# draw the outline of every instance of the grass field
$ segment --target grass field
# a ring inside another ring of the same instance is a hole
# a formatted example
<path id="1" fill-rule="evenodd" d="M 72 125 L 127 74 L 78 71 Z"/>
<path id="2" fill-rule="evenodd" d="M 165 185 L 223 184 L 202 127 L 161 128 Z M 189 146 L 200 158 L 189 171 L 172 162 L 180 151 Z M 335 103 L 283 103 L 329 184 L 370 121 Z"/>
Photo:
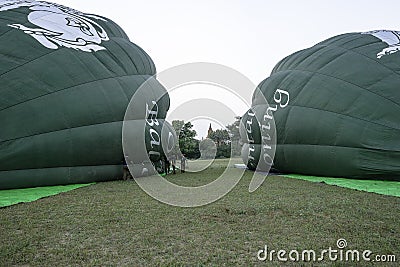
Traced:
<path id="1" fill-rule="evenodd" d="M 319 252 L 323 249 L 336 248 L 336 241 L 340 238 L 347 239 L 347 249 L 370 250 L 375 254 L 396 254 L 398 263 L 380 263 L 375 266 L 398 266 L 400 255 L 400 198 L 385 196 L 332 186 L 276 176 L 269 177 L 257 191 L 249 194 L 248 187 L 253 172 L 246 172 L 240 183 L 227 195 L 217 202 L 197 208 L 182 208 L 165 205 L 151 198 L 132 181 L 120 181 L 100 183 L 29 203 L 20 204 L 0 209 L 0 266 L 22 265 L 27 266 L 172 266 L 180 265 L 241 266 L 271 266 L 271 262 L 261 262 L 257 260 L 257 251 L 267 245 L 271 249 L 299 250 L 313 249 Z M 226 160 L 219 160 L 208 169 L 199 173 L 187 173 L 168 176 L 169 180 L 181 185 L 202 185 L 214 179 L 225 169 Z M 336 262 L 334 266 L 366 266 L 365 262 L 354 263 Z M 317 265 L 333 265 L 328 260 Z M 299 263 L 286 263 L 298 267 Z M 300 263 L 307 266 L 312 263 Z M 280 264 L 275 261 L 272 265 Z"/>

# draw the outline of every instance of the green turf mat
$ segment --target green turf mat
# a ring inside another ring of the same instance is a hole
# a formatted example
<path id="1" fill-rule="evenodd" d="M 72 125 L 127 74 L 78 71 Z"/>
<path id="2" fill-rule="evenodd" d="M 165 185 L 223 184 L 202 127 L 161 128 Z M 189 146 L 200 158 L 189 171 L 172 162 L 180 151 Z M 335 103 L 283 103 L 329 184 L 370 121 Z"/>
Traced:
<path id="1" fill-rule="evenodd" d="M 87 184 L 78 184 L 57 186 L 39 187 L 34 188 L 16 189 L 4 190 L 0 190 L 0 208 L 12 205 L 23 202 L 31 202 L 37 200 L 41 198 L 50 196 L 65 192 L 82 187 L 94 184 L 96 183 L 89 183 Z"/>
<path id="2" fill-rule="evenodd" d="M 299 179 L 314 182 L 323 182 L 330 185 L 334 185 L 342 187 L 364 191 L 368 192 L 372 192 L 380 194 L 393 196 L 400 197 L 400 182 L 391 181 L 371 180 L 361 180 L 342 178 L 325 177 L 309 176 L 302 175 L 296 174 L 291 174 L 287 175 L 282 175 L 285 177 Z"/>

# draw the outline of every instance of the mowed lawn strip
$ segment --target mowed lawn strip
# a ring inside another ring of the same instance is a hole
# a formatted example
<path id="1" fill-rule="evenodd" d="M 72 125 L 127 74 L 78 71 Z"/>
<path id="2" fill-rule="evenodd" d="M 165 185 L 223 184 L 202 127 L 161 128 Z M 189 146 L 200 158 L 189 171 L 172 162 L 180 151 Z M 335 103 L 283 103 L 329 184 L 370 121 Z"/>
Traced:
<path id="1" fill-rule="evenodd" d="M 368 193 L 339 187 L 276 176 L 268 177 L 262 186 L 252 194 L 247 191 L 253 173 L 247 170 L 238 185 L 227 195 L 217 202 L 199 208 L 182 208 L 165 205 L 150 197 L 133 181 L 120 181 L 100 183 L 29 203 L 20 204 L 0 209 L 0 266 L 20 265 L 43 266 L 104 266 L 111 265 L 126 266 L 227 265 L 267 265 L 269 262 L 258 262 L 256 255 L 266 244 L 270 250 L 293 250 L 313 249 L 317 251 L 331 247 L 335 249 L 338 238 L 345 238 L 348 244 L 347 249 L 370 250 L 377 254 L 396 254 L 398 262 L 400 257 L 400 198 Z M 211 167 L 201 172 L 171 175 L 167 178 L 176 184 L 198 186 L 216 179 L 224 170 L 228 160 L 217 160 Z M 381 266 L 398 266 L 394 263 Z M 300 263 L 288 263 L 294 267 Z"/>

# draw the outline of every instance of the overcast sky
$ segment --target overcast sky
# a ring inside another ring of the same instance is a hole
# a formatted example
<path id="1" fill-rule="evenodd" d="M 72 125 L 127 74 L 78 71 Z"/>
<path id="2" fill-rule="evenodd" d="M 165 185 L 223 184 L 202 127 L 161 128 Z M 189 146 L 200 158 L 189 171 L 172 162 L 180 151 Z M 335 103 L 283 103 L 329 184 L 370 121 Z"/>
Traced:
<path id="1" fill-rule="evenodd" d="M 275 64 L 284 57 L 294 52 L 311 46 L 323 40 L 336 35 L 349 32 L 360 32 L 381 29 L 399 30 L 399 21 L 400 1 L 392 0 L 371 1 L 351 0 L 328 1 L 306 0 L 301 1 L 289 0 L 269 1 L 253 0 L 203 0 L 199 1 L 169 0 L 124 1 L 120 0 L 107 1 L 55 0 L 53 1 L 74 8 L 83 12 L 101 15 L 113 20 L 122 27 L 132 41 L 144 49 L 153 59 L 159 72 L 177 65 L 198 61 L 220 63 L 235 69 L 247 76 L 255 84 L 268 77 Z"/>

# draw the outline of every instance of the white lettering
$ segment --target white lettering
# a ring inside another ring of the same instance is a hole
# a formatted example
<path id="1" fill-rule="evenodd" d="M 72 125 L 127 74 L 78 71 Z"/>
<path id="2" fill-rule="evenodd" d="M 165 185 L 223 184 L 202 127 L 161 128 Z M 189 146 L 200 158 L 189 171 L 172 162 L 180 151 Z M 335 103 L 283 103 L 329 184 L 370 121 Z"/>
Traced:
<path id="1" fill-rule="evenodd" d="M 277 253 L 277 258 L 279 261 L 283 261 L 284 262 L 288 260 L 286 256 L 285 258 L 286 252 L 285 250 L 279 250 Z"/>
<path id="2" fill-rule="evenodd" d="M 257 254 L 257 256 L 258 260 L 263 261 L 265 261 L 267 258 L 267 246 L 265 245 L 264 249 L 259 250 Z"/>
<path id="3" fill-rule="evenodd" d="M 289 258 L 290 260 L 296 262 L 297 260 L 298 262 L 300 258 L 299 256 L 299 252 L 296 250 L 291 250 L 289 253 Z M 293 257 L 293 254 L 295 254 L 295 257 Z"/>
<path id="4" fill-rule="evenodd" d="M 160 144 L 160 137 L 157 131 L 153 129 L 150 129 L 150 134 L 151 140 L 150 142 L 152 149 L 154 145 L 155 145 L 159 146 Z"/>
<path id="5" fill-rule="evenodd" d="M 281 108 L 285 108 L 289 103 L 289 93 L 286 91 L 281 89 L 277 89 L 275 92 L 274 97 L 275 102 L 280 105 Z M 286 102 L 283 103 L 282 95 L 286 95 Z"/>
<path id="6" fill-rule="evenodd" d="M 269 165 L 272 165 L 273 163 L 273 159 L 268 153 L 264 153 L 263 156 L 264 162 Z"/>
<path id="7" fill-rule="evenodd" d="M 363 250 L 362 257 L 364 261 L 371 261 L 370 257 L 372 253 L 372 251 L 370 250 L 365 250 L 364 252 Z"/>
<path id="8" fill-rule="evenodd" d="M 273 112 L 277 111 L 277 105 L 274 106 L 276 107 L 269 106 L 267 109 L 266 114 L 265 114 L 263 119 L 265 120 L 263 121 L 272 120 L 273 118 Z"/>
<path id="9" fill-rule="evenodd" d="M 249 148 L 248 161 L 252 160 L 253 161 L 256 159 L 250 154 L 254 152 L 255 152 L 255 148 L 254 145 L 250 145 Z"/>
<path id="10" fill-rule="evenodd" d="M 158 127 L 159 123 L 157 119 L 158 111 L 158 106 L 156 102 L 157 101 L 152 101 L 153 106 L 151 107 L 153 108 L 149 109 L 149 106 L 146 102 L 146 122 L 147 122 L 149 126 L 157 125 Z M 152 109 L 156 108 L 155 109 L 155 110 Z"/>

